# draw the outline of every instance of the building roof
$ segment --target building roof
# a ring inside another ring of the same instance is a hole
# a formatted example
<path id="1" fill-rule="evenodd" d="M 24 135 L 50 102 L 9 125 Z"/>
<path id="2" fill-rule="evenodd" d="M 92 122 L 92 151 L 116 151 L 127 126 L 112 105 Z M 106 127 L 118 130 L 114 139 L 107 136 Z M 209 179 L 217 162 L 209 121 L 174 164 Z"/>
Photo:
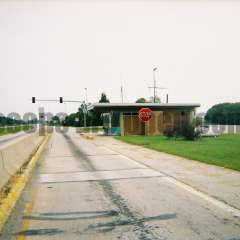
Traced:
<path id="1" fill-rule="evenodd" d="M 171 110 L 191 110 L 201 106 L 197 103 L 95 103 L 91 105 L 88 108 L 89 111 L 106 112 L 114 111 L 125 112 L 135 112 L 139 111 L 142 107 L 147 107 L 154 111 Z"/>

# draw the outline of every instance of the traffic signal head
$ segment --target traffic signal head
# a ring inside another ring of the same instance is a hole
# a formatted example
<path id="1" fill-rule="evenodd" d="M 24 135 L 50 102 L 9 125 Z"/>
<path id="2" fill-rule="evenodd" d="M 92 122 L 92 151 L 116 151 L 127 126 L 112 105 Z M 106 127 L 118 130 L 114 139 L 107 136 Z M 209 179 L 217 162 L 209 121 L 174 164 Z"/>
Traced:
<path id="1" fill-rule="evenodd" d="M 32 103 L 35 103 L 36 101 L 35 97 L 32 97 Z"/>
<path id="2" fill-rule="evenodd" d="M 63 97 L 60 97 L 59 100 L 60 103 L 63 103 Z"/>

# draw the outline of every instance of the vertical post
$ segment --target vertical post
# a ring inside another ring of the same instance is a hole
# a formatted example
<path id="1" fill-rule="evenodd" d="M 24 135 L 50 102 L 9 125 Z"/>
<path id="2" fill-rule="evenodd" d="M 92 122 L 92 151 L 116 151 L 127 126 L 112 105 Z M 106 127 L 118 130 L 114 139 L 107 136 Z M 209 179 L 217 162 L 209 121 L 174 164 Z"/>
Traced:
<path id="1" fill-rule="evenodd" d="M 120 114 L 120 124 L 121 132 L 121 136 L 124 136 L 124 116 L 122 111 Z"/>
<path id="2" fill-rule="evenodd" d="M 156 84 L 155 71 L 153 71 L 153 75 L 154 85 L 154 97 L 153 101 L 155 104 L 156 100 Z"/>
<path id="3" fill-rule="evenodd" d="M 149 136 L 148 132 L 149 128 L 148 130 L 149 126 L 149 122 L 144 122 L 145 131 L 144 134 L 144 145 L 145 145 L 149 144 L 148 139 L 148 134 Z"/>
<path id="4" fill-rule="evenodd" d="M 121 86 L 121 100 L 123 104 L 123 86 Z"/>
<path id="5" fill-rule="evenodd" d="M 85 88 L 85 97 L 86 105 L 88 102 L 88 97 L 87 92 L 87 88 Z"/>
<path id="6" fill-rule="evenodd" d="M 45 108 L 41 107 L 37 110 L 39 110 L 39 136 L 45 136 L 45 116 L 44 109 Z"/>
<path id="7" fill-rule="evenodd" d="M 86 129 L 87 125 L 86 117 L 87 113 L 87 106 L 84 102 L 83 104 L 83 108 L 84 118 L 84 126 Z"/>
<path id="8" fill-rule="evenodd" d="M 154 94 L 153 99 L 154 97 L 153 101 L 155 104 L 156 100 L 156 87 L 157 89 L 156 84 L 156 80 L 155 71 L 157 70 L 156 66 L 153 70 L 153 77 L 154 85 L 153 90 L 154 88 Z"/>
<path id="9" fill-rule="evenodd" d="M 112 118 L 111 114 L 112 116 L 112 112 L 110 112 L 109 115 L 109 132 L 111 135 L 112 125 L 112 121 L 111 116 Z"/>

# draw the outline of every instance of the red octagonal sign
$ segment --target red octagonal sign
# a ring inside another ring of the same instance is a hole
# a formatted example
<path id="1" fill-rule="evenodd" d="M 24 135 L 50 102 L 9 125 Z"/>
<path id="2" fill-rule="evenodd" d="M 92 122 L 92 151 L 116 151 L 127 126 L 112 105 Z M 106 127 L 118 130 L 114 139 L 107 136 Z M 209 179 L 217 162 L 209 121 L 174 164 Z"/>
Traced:
<path id="1" fill-rule="evenodd" d="M 144 122 L 148 122 L 151 118 L 152 117 L 152 113 L 151 109 L 147 108 L 141 108 L 138 113 L 139 119 Z"/>

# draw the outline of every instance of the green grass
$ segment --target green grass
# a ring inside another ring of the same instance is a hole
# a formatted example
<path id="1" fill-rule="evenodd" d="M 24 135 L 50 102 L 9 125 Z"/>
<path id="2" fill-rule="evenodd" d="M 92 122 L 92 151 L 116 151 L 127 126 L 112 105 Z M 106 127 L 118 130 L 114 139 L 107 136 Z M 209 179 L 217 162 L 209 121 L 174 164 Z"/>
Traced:
<path id="1" fill-rule="evenodd" d="M 240 135 L 223 135 L 216 138 L 203 138 L 199 140 L 195 141 L 190 141 L 169 139 L 163 136 L 150 136 L 146 137 L 146 143 L 143 136 L 129 136 L 117 137 L 115 138 L 124 141 L 128 143 L 139 145 L 143 145 L 147 148 L 153 149 L 159 151 L 180 156 L 189 159 L 195 160 L 206 163 L 236 170 L 240 171 Z"/>
<path id="2" fill-rule="evenodd" d="M 101 127 L 80 127 L 79 130 L 81 132 L 87 133 L 91 132 L 96 133 L 99 131 L 103 131 L 103 127 L 99 126 Z"/>
<path id="3" fill-rule="evenodd" d="M 0 136 L 8 134 L 12 134 L 22 131 L 26 131 L 32 129 L 32 126 L 28 125 L 24 125 L 26 126 L 19 126 L 11 127 L 13 126 L 5 127 L 1 127 L 0 130 Z"/>

